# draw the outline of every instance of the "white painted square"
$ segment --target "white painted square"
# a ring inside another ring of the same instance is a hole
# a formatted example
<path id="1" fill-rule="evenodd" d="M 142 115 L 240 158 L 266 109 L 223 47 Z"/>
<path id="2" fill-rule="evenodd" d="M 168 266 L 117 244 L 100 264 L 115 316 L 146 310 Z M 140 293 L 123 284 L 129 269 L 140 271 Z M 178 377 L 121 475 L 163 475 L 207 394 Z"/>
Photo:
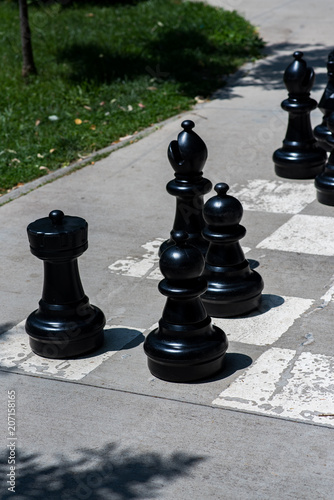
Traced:
<path id="1" fill-rule="evenodd" d="M 161 237 L 156 239 L 145 244 L 141 246 L 146 251 L 141 258 L 125 257 L 127 258 L 118 260 L 109 266 L 108 267 L 111 272 L 116 274 L 120 274 L 126 276 L 141 278 L 145 276 L 156 267 L 159 260 L 158 251 L 160 246 L 164 240 Z"/>
<path id="2" fill-rule="evenodd" d="M 271 348 L 260 356 L 256 362 L 241 375 L 213 401 L 214 405 L 249 411 L 272 416 L 324 424 L 334 426 L 334 357 L 306 352 L 299 354 L 295 350 Z"/>
<path id="3" fill-rule="evenodd" d="M 259 310 L 253 312 L 246 316 L 231 318 L 213 318 L 213 323 L 224 330 L 229 340 L 234 341 L 257 345 L 270 345 L 277 341 L 312 304 L 314 300 L 295 297 L 279 297 L 274 295 L 264 294 L 262 300 Z"/>
<path id="4" fill-rule="evenodd" d="M 106 326 L 104 330 L 105 336 L 104 344 L 97 352 L 76 359 L 64 360 L 49 359 L 38 356 L 32 352 L 29 343 L 29 337 L 25 330 L 25 320 L 0 336 L 0 366 L 5 368 L 14 367 L 22 370 L 27 373 L 36 374 L 57 378 L 71 380 L 80 380 L 120 350 L 145 330 L 118 325 Z"/>
<path id="5" fill-rule="evenodd" d="M 313 181 L 301 183 L 295 183 L 278 180 L 271 181 L 263 179 L 254 179 L 243 185 L 238 190 L 238 185 L 231 186 L 231 195 L 235 196 L 242 203 L 244 210 L 278 213 L 297 214 L 309 204 L 315 200 L 316 196 Z"/>
<path id="6" fill-rule="evenodd" d="M 303 215 L 297 214 L 279 228 L 268 237 L 258 244 L 256 248 L 264 248 L 268 249 L 309 254 L 329 256 L 334 256 L 334 221 L 333 217 L 317 216 Z"/>

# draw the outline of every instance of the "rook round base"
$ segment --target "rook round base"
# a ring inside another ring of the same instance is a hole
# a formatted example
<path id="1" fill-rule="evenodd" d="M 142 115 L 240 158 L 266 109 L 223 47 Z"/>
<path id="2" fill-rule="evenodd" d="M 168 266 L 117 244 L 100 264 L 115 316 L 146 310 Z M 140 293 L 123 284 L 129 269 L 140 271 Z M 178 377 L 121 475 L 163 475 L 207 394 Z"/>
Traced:
<path id="1" fill-rule="evenodd" d="M 29 341 L 32 351 L 36 354 L 45 358 L 58 359 L 66 359 L 78 357 L 98 349 L 103 345 L 104 335 L 103 329 L 105 325 L 105 318 L 101 310 L 92 305 L 92 314 L 87 321 L 81 320 L 76 322 L 67 320 L 50 322 L 45 316 L 38 314 L 38 310 L 30 314 L 26 321 L 26 331 L 29 336 Z"/>

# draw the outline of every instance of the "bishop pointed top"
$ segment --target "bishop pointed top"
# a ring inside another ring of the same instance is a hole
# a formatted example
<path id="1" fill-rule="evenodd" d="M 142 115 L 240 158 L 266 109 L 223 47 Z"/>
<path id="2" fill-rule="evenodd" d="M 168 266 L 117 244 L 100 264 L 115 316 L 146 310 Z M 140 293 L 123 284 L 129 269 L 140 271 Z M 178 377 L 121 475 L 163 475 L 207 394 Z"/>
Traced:
<path id="1" fill-rule="evenodd" d="M 286 87 L 289 93 L 289 96 L 293 98 L 298 97 L 304 95 L 309 95 L 312 88 L 314 82 L 315 76 L 313 68 L 307 66 L 306 62 L 303 58 L 304 54 L 300 51 L 295 51 L 293 55 L 294 61 L 286 68 L 283 79 Z"/>
<path id="2" fill-rule="evenodd" d="M 195 123 L 190 120 L 184 120 L 181 125 L 184 130 L 178 134 L 178 138 L 170 143 L 168 149 L 168 158 L 171 165 L 177 174 L 186 175 L 200 175 L 203 169 L 208 155 L 206 144 L 204 142 L 193 130 Z"/>

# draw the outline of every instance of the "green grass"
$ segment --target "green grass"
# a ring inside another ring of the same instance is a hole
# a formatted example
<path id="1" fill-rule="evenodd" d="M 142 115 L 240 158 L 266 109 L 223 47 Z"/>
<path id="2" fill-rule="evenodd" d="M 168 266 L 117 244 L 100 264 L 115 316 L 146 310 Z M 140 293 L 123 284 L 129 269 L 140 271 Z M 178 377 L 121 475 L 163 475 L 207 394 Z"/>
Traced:
<path id="1" fill-rule="evenodd" d="M 203 4 L 177 0 L 152 0 L 113 2 L 78 2 L 63 6 L 58 3 L 36 5 L 36 1 L 30 3 L 29 12 L 34 55 L 38 74 L 24 81 L 21 75 L 21 53 L 18 6 L 16 1 L 0 0 L 0 64 L 0 194 L 20 184 L 34 179 L 114 142 L 125 136 L 190 108 L 194 104 L 196 96 L 208 97 L 212 92 L 223 85 L 224 78 L 247 60 L 259 57 L 263 43 L 252 26 L 236 13 L 213 8 Z"/>

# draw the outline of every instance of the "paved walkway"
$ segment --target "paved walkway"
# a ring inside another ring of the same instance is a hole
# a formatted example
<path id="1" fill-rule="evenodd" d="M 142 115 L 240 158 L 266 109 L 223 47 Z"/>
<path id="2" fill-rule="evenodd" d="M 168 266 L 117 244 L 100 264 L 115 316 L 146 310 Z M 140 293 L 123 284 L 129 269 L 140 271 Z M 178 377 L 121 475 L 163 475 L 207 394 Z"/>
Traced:
<path id="1" fill-rule="evenodd" d="M 318 76 L 312 94 L 318 101 L 326 83 L 326 61 L 332 39 L 333 6 L 327 2 L 243 0 L 213 1 L 208 3 L 240 11 L 256 26 L 267 43 L 267 58 L 245 66 L 213 100 L 197 106 L 192 112 L 177 116 L 146 137 L 112 153 L 109 157 L 47 184 L 1 206 L 0 361 L 2 396 L 0 419 L 5 451 L 2 467 L 2 498 L 12 498 L 5 482 L 9 470 L 8 456 L 16 454 L 16 499 L 156 499 L 325 500 L 333 499 L 334 455 L 333 449 L 334 415 L 333 281 L 333 209 L 316 202 L 313 181 L 289 181 L 275 177 L 271 156 L 285 135 L 287 116 L 279 107 L 286 94 L 281 78 L 294 50 L 302 50 L 308 63 L 314 67 Z M 210 152 L 204 173 L 214 184 L 222 180 L 230 185 L 230 192 L 242 201 L 247 235 L 241 242 L 244 250 L 266 282 L 261 311 L 248 317 L 216 321 L 228 335 L 230 344 L 226 360 L 226 370 L 208 381 L 191 384 L 166 383 L 153 377 L 148 370 L 142 344 L 146 331 L 160 319 L 165 299 L 158 293 L 157 247 L 168 236 L 173 222 L 175 202 L 164 187 L 174 174 L 166 158 L 167 145 L 177 136 L 184 118 L 195 120 L 197 133 L 204 139 Z M 26 225 L 56 209 L 85 218 L 89 224 L 89 250 L 78 260 L 83 286 L 92 303 L 100 307 L 106 315 L 105 345 L 97 354 L 77 360 L 55 361 L 39 358 L 31 353 L 24 329 L 24 318 L 37 307 L 42 285 L 42 263 L 29 253 Z M 16 436 L 9 436 L 7 391 L 16 391 Z M 313 126 L 320 122 L 320 112 L 312 113 Z"/>

